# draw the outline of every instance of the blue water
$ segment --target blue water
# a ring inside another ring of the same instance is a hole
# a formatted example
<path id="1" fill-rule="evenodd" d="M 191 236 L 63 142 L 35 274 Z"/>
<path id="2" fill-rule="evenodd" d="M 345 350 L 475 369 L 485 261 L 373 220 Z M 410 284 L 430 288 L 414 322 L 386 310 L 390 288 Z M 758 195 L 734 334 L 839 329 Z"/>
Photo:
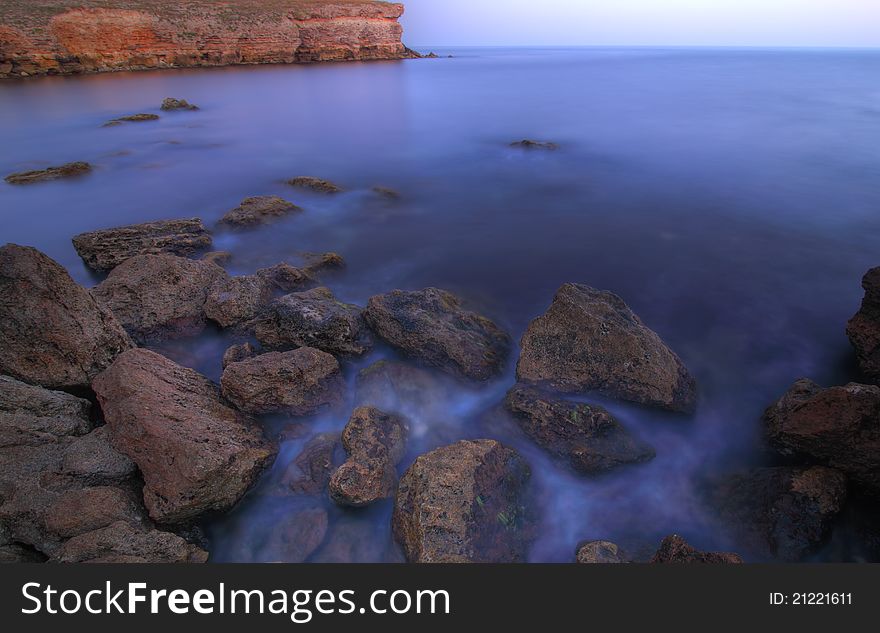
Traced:
<path id="1" fill-rule="evenodd" d="M 767 461 L 760 444 L 760 412 L 800 376 L 830 385 L 857 378 L 843 327 L 861 301 L 860 277 L 880 259 L 880 52 L 675 49 L 457 49 L 452 59 L 334 65 L 255 67 L 38 79 L 0 84 L 0 173 L 83 159 L 97 165 L 95 173 L 80 179 L 21 188 L 0 183 L 0 240 L 36 246 L 63 264 L 81 284 L 96 283 L 77 258 L 69 238 L 85 230 L 163 218 L 200 216 L 210 224 L 248 195 L 278 194 L 291 199 L 307 211 L 267 230 L 216 239 L 217 247 L 234 253 L 231 271 L 245 273 L 309 251 L 338 251 L 349 267 L 328 281 L 338 297 L 361 304 L 375 292 L 432 285 L 451 289 L 518 339 L 530 320 L 545 310 L 557 286 L 572 280 L 615 291 L 679 353 L 700 383 L 698 414 L 685 420 L 614 402 L 607 405 L 659 451 L 655 461 L 592 481 L 563 471 L 511 428 L 481 421 L 512 383 L 515 353 L 504 377 L 476 392 L 460 387 L 429 414 L 410 410 L 416 432 L 402 470 L 417 454 L 463 437 L 496 436 L 519 449 L 532 464 L 542 519 L 532 561 L 570 561 L 578 540 L 603 538 L 647 548 L 674 531 L 702 547 L 737 547 L 736 540 L 713 524 L 698 492 L 707 476 Z M 209 527 L 217 560 L 273 559 L 263 546 L 278 516 L 295 512 L 298 502 L 266 493 L 306 438 L 284 444 L 277 466 L 238 511 Z M 388 529 L 389 503 L 366 512 L 331 511 L 330 535 L 371 545 L 352 549 L 356 560 L 398 560 Z M 217 380 L 224 338 L 212 333 L 169 349 L 167 353 Z M 109 118 L 140 112 L 155 112 L 165 96 L 183 97 L 202 106 L 199 112 L 163 113 L 161 121 L 101 128 Z M 310 174 L 340 182 L 348 192 L 331 198 L 289 189 L 283 179 Z M 837 537 L 819 558 L 858 561 L 865 556 L 859 543 Z M 522 152 L 507 145 L 525 137 L 559 142 L 558 152 Z M 397 203 L 383 202 L 369 190 L 374 185 L 393 187 L 403 195 Z M 344 416 L 308 422 L 315 430 L 342 429 Z M 347 374 L 389 352 L 380 348 L 372 358 L 345 366 Z"/>

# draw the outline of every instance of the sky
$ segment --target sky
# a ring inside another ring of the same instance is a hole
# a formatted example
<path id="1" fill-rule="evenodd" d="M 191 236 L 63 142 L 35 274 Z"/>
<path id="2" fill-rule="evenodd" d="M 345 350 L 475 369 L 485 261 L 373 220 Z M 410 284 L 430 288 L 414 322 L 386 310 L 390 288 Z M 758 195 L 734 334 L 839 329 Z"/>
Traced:
<path id="1" fill-rule="evenodd" d="M 407 6 L 404 18 L 405 40 L 409 46 L 604 45 L 814 46 L 819 47 L 880 47 L 880 0 L 400 0 Z"/>

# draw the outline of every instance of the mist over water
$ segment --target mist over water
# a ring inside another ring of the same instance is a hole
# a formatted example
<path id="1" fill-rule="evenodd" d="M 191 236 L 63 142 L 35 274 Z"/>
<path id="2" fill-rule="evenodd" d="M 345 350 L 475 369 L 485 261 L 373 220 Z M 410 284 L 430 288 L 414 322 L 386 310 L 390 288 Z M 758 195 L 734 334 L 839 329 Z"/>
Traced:
<path id="1" fill-rule="evenodd" d="M 36 246 L 58 261 L 86 286 L 97 282 L 75 254 L 69 238 L 82 231 L 164 218 L 200 216 L 209 226 L 248 195 L 281 195 L 305 211 L 254 233 L 216 233 L 215 249 L 233 252 L 230 274 L 249 273 L 284 260 L 296 264 L 306 252 L 337 251 L 349 265 L 323 280 L 341 300 L 363 305 L 371 295 L 397 288 L 443 287 L 461 296 L 469 307 L 492 318 L 518 342 L 529 321 L 544 311 L 561 283 L 578 282 L 615 292 L 681 356 L 697 379 L 701 399 L 694 417 L 675 416 L 598 398 L 631 430 L 657 448 L 656 460 L 592 479 L 565 470 L 493 411 L 513 382 L 517 345 L 503 377 L 477 388 L 447 380 L 441 392 L 399 404 L 414 428 L 401 473 L 419 453 L 463 438 L 494 437 L 518 449 L 530 463 L 541 524 L 530 556 L 533 561 L 569 561 L 579 540 L 604 538 L 638 551 L 677 531 L 701 548 L 738 548 L 714 521 L 699 492 L 711 476 L 763 462 L 760 413 L 801 376 L 829 386 L 857 379 L 843 327 L 861 300 L 860 276 L 880 261 L 880 53 L 856 51 L 774 51 L 691 49 L 456 49 L 455 58 L 367 64 L 238 68 L 38 79 L 0 84 L 0 171 L 4 173 L 83 159 L 97 166 L 88 177 L 25 187 L 0 184 L 0 241 Z M 283 470 L 315 432 L 343 429 L 351 407 L 304 422 L 304 435 L 283 442 L 276 465 L 233 513 L 207 526 L 215 560 L 282 560 L 272 535 L 284 521 L 317 503 L 329 511 L 328 536 L 310 560 L 401 560 L 389 533 L 390 501 L 364 511 L 350 511 L 277 493 Z M 164 353 L 217 381 L 230 336 L 211 330 L 199 338 L 163 345 Z M 183 97 L 203 107 L 200 112 L 163 113 L 160 121 L 100 128 L 105 121 L 122 115 L 155 111 L 166 96 Z M 308 174 L 340 182 L 347 192 L 327 197 L 290 188 L 282 180 Z M 559 142 L 557 152 L 519 151 L 508 144 L 523 137 Z M 352 393 L 356 371 L 393 352 L 380 346 L 369 358 L 343 362 Z M 850 561 L 862 555 L 856 543 L 821 551 L 819 558 Z M 378 184 L 401 191 L 400 201 L 386 201 L 370 190 Z M 291 420 L 270 419 L 266 427 L 278 431 Z"/>

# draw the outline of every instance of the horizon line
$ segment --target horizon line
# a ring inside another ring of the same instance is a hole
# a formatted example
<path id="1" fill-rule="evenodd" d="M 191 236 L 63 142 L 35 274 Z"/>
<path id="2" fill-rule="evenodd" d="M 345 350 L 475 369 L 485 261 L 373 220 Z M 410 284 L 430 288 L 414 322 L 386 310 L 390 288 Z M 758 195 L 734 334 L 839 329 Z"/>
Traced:
<path id="1" fill-rule="evenodd" d="M 880 51 L 880 45 L 827 45 L 805 44 L 784 45 L 762 44 L 627 44 L 623 43 L 607 44 L 484 44 L 438 44 L 406 44 L 411 48 L 422 48 L 426 49 L 435 48 L 441 49 L 462 48 L 607 48 L 681 49 L 743 49 L 766 50 L 770 49 L 779 50 L 863 50 Z"/>

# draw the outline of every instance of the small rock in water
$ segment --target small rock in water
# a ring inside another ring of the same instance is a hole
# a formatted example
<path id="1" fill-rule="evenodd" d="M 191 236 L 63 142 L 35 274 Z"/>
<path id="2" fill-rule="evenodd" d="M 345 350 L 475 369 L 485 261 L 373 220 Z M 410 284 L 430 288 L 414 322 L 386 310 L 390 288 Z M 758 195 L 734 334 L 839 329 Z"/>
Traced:
<path id="1" fill-rule="evenodd" d="M 576 562 L 582 564 L 618 564 L 631 562 L 628 558 L 616 544 L 608 541 L 597 540 L 583 543 L 578 546 L 576 554 Z"/>
<path id="2" fill-rule="evenodd" d="M 880 384 L 880 266 L 868 271 L 863 278 L 862 283 L 865 293 L 860 309 L 848 323 L 846 332 L 856 353 L 860 368 L 865 377 L 872 383 Z"/>
<path id="3" fill-rule="evenodd" d="M 83 175 L 92 171 L 92 167 L 89 163 L 80 161 L 81 162 L 73 162 L 58 166 L 49 167 L 44 169 L 13 173 L 5 177 L 5 181 L 10 184 L 30 184 L 45 181 L 78 176 Z"/>
<path id="4" fill-rule="evenodd" d="M 222 360 L 222 366 L 224 370 L 229 365 L 236 362 L 240 362 L 247 359 L 252 358 L 258 354 L 258 352 L 254 345 L 249 342 L 230 346 L 224 353 Z"/>
<path id="5" fill-rule="evenodd" d="M 169 98 L 164 99 L 161 106 L 161 109 L 166 111 L 175 110 L 189 110 L 191 111 L 200 109 L 195 105 L 190 103 L 184 99 Z"/>
<path id="6" fill-rule="evenodd" d="M 229 263 L 232 259 L 232 254 L 227 251 L 211 251 L 201 256 L 200 260 L 210 262 L 222 267 Z"/>
<path id="7" fill-rule="evenodd" d="M 239 206 L 225 214 L 218 223 L 221 226 L 237 229 L 248 229 L 268 224 L 292 213 L 303 211 L 298 206 L 277 196 L 258 196 L 246 198 Z"/>
<path id="8" fill-rule="evenodd" d="M 290 185 L 299 188 L 303 188 L 322 193 L 338 193 L 343 191 L 341 187 L 330 181 L 310 176 L 301 176 L 290 179 L 286 182 Z"/>
<path id="9" fill-rule="evenodd" d="M 725 564 L 737 564 L 745 562 L 740 556 L 734 553 L 720 552 L 703 552 L 696 549 L 686 542 L 680 535 L 670 535 L 665 538 L 650 562 L 655 564 L 672 563 L 680 563 Z"/>
<path id="10" fill-rule="evenodd" d="M 434 52 L 430 52 L 422 56 L 423 58 L 430 59 L 434 59 L 440 57 Z"/>
<path id="11" fill-rule="evenodd" d="M 555 143 L 551 142 L 539 141 L 528 139 L 523 139 L 523 140 L 512 142 L 510 147 L 516 147 L 526 149 L 558 150 L 559 146 Z"/>
<path id="12" fill-rule="evenodd" d="M 310 274 L 317 275 L 326 270 L 336 270 L 344 268 L 346 265 L 344 258 L 339 254 L 334 252 L 318 253 L 308 253 L 300 253 L 305 261 L 304 269 Z"/>
<path id="13" fill-rule="evenodd" d="M 125 116 L 113 119 L 104 124 L 104 127 L 111 127 L 119 125 L 125 122 L 139 122 L 154 121 L 160 119 L 159 115 L 143 113 L 133 115 Z"/>
<path id="14" fill-rule="evenodd" d="M 316 496 L 322 494 L 327 487 L 336 466 L 335 455 L 341 444 L 340 433 L 324 433 L 314 437 L 304 446 L 301 452 L 287 467 L 280 481 L 296 494 Z"/>
<path id="15" fill-rule="evenodd" d="M 391 188 L 380 186 L 373 186 L 372 191 L 387 200 L 398 200 L 401 198 L 401 194 L 396 190 Z"/>

